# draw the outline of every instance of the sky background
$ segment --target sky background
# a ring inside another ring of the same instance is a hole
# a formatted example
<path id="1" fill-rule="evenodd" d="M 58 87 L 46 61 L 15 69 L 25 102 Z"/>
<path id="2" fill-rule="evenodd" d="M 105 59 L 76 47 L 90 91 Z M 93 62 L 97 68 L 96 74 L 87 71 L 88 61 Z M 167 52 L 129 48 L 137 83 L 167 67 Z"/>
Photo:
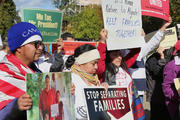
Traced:
<path id="1" fill-rule="evenodd" d="M 19 13 L 21 17 L 22 12 L 22 8 L 38 8 L 45 9 L 56 10 L 55 6 L 53 4 L 52 0 L 14 0 L 15 5 L 16 3 L 16 9 L 19 11 L 21 12 Z"/>

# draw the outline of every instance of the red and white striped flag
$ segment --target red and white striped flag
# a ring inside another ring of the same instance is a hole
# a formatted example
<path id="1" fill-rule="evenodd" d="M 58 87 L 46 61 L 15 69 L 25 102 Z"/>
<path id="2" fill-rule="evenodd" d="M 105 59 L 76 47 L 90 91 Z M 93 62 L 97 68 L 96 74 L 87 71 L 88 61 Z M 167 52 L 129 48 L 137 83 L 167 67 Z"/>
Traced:
<path id="1" fill-rule="evenodd" d="M 0 109 L 1 109 L 14 99 L 19 97 L 26 93 L 26 84 L 25 77 L 26 73 L 34 73 L 28 66 L 24 64 L 16 57 L 12 54 L 8 54 L 10 55 L 6 55 L 2 61 L 0 63 Z"/>

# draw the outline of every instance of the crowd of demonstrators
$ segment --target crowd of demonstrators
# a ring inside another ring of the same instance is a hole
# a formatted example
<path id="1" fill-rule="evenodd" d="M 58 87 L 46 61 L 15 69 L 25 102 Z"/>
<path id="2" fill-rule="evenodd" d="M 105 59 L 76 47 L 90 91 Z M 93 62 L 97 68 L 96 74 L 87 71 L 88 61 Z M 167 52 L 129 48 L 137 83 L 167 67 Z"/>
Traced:
<path id="1" fill-rule="evenodd" d="M 172 120 L 178 120 L 180 119 L 179 104 L 180 103 L 179 100 L 180 97 L 175 87 L 174 80 L 176 78 L 180 78 L 180 41 L 179 41 L 174 45 L 175 49 L 173 53 L 174 57 L 174 59 L 167 63 L 164 68 L 163 73 L 163 80 L 164 78 L 162 85 L 163 92 L 165 96 L 165 102 L 167 106 L 168 110 Z"/>
<path id="2" fill-rule="evenodd" d="M 29 23 L 25 22 L 21 22 L 17 24 L 16 24 L 9 29 L 8 34 L 8 43 L 10 50 L 11 53 L 5 56 L 3 60 L 0 63 L 0 88 L 1 96 L 0 109 L 0 113 L 1 119 L 20 120 L 25 120 L 26 118 L 26 110 L 30 109 L 32 106 L 32 101 L 30 95 L 26 94 L 26 89 L 25 74 L 28 73 L 34 73 L 34 71 L 28 67 L 32 62 L 33 64 L 34 60 L 38 60 L 40 55 L 41 55 L 42 47 L 40 44 L 42 42 L 42 38 L 41 34 L 37 28 L 33 25 Z"/>
<path id="3" fill-rule="evenodd" d="M 165 22 L 162 26 L 152 38 L 140 48 L 136 48 L 124 51 L 122 50 L 116 50 L 108 51 L 106 47 L 107 31 L 108 30 L 102 29 L 100 33 L 100 40 L 97 47 L 87 44 L 81 46 L 76 49 L 73 55 L 69 56 L 65 64 L 62 53 L 63 49 L 63 39 L 73 41 L 74 37 L 72 35 L 66 34 L 57 40 L 57 49 L 53 55 L 51 56 L 47 53 L 42 42 L 42 36 L 38 29 L 32 24 L 25 22 L 21 22 L 11 27 L 8 32 L 8 44 L 10 49 L 10 53 L 6 55 L 0 63 L 0 91 L 2 96 L 0 104 L 0 116 L 4 119 L 26 119 L 26 111 L 32 107 L 32 101 L 30 95 L 27 95 L 25 91 L 25 73 L 44 72 L 59 72 L 64 71 L 64 68 L 71 69 L 72 75 L 72 81 L 75 91 L 75 111 L 76 119 L 87 119 L 87 109 L 85 103 L 85 99 L 83 96 L 83 89 L 89 86 L 104 86 L 106 90 L 111 85 L 129 88 L 128 89 L 130 103 L 133 110 L 134 119 L 144 118 L 143 106 L 140 106 L 141 111 L 139 115 L 135 113 L 135 102 L 134 95 L 137 99 L 136 87 L 142 99 L 145 90 L 146 90 L 146 76 L 147 74 L 147 83 L 148 87 L 147 92 L 147 97 L 150 102 L 151 100 L 151 120 L 156 119 L 157 115 L 163 116 L 166 119 L 170 119 L 170 117 L 174 120 L 179 120 L 179 97 L 175 88 L 173 79 L 179 77 L 180 53 L 180 42 L 178 41 L 176 45 L 168 50 L 158 49 L 158 52 L 153 54 L 146 62 L 146 74 L 145 71 L 144 59 L 151 50 L 158 46 L 164 34 L 165 29 L 171 24 L 171 20 Z M 55 95 L 48 96 L 45 93 L 51 92 L 49 82 L 50 82 L 49 77 L 47 74 L 46 79 L 46 88 L 41 92 L 39 106 L 42 119 L 53 119 L 50 114 L 50 104 L 56 104 L 56 102 L 60 107 L 63 102 L 59 101 L 60 96 L 58 91 L 52 93 Z M 108 115 L 104 113 L 103 115 L 99 115 L 99 119 L 107 120 L 110 119 Z M 63 106 L 59 109 L 61 115 L 54 119 L 64 118 L 63 113 Z M 172 56 L 173 51 L 175 56 L 173 61 L 173 54 Z M 59 96 L 59 98 L 55 98 L 55 96 Z M 154 113 L 156 111 L 159 113 Z"/>
<path id="4" fill-rule="evenodd" d="M 126 64 L 131 64 L 136 61 L 136 58 L 134 57 L 130 59 L 132 60 L 125 58 L 122 57 L 122 54 L 120 50 L 115 50 L 107 51 L 106 49 L 106 45 L 107 31 L 103 29 L 100 33 L 101 38 L 99 44 L 97 48 L 99 51 L 101 57 L 98 63 L 98 69 L 97 71 L 100 78 L 103 77 L 101 82 L 103 83 L 107 83 L 110 86 L 115 86 L 126 87 L 128 91 L 129 99 L 131 108 L 133 108 L 132 112 L 132 116 L 134 116 L 134 119 L 137 119 L 137 115 L 135 111 L 136 111 L 134 105 L 135 105 L 134 102 L 135 98 L 133 101 L 133 92 L 135 95 L 135 91 L 132 92 L 132 86 L 134 86 L 130 73 L 128 71 L 128 65 Z M 138 117 L 143 119 L 145 117 L 142 105 L 141 108 L 139 103 L 139 110 L 142 109 Z M 127 56 L 129 56 L 128 54 Z"/>

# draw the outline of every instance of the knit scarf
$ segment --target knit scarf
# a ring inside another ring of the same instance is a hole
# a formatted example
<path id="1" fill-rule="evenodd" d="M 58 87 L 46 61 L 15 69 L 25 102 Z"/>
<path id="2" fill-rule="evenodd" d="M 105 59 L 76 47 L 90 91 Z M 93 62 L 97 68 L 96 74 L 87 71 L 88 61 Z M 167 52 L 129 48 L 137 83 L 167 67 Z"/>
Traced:
<path id="1" fill-rule="evenodd" d="M 74 73 L 79 75 L 84 81 L 86 83 L 89 85 L 93 85 L 92 84 L 96 86 L 100 85 L 99 84 L 99 82 L 97 74 L 93 75 L 83 72 L 79 67 L 80 66 L 78 66 L 74 64 L 71 68 L 71 71 Z"/>

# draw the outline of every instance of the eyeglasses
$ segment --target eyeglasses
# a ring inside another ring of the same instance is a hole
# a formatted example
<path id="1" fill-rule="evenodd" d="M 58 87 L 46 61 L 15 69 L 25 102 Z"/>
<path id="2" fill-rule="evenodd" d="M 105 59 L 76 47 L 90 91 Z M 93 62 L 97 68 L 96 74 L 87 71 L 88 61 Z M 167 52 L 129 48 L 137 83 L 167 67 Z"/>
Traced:
<path id="1" fill-rule="evenodd" d="M 36 50 L 37 49 L 41 46 L 43 49 L 43 42 L 41 41 L 35 41 L 31 43 L 35 46 Z"/>

